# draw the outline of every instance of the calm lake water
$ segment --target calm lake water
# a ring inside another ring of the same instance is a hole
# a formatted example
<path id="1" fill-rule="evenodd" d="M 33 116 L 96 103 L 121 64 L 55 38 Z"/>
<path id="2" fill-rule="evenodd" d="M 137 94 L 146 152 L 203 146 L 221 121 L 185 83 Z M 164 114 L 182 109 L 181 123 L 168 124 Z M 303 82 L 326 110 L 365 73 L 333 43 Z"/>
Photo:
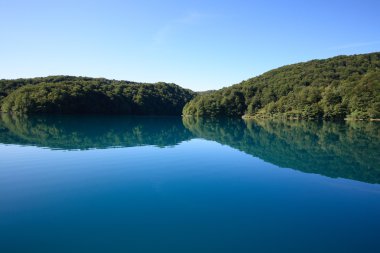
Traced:
<path id="1" fill-rule="evenodd" d="M 380 123 L 324 123 L 285 121 L 204 120 L 199 119 L 174 117 L 72 116 L 20 117 L 1 115 L 0 127 L 0 252 L 113 252 L 297 252 L 378 252 L 380 228 Z"/>

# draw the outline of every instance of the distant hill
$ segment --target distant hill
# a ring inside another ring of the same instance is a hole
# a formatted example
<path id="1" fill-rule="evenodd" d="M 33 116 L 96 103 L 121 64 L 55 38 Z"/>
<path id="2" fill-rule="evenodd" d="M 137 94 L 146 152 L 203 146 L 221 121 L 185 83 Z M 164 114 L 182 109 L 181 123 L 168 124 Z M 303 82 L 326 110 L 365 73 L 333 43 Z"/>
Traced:
<path id="1" fill-rule="evenodd" d="M 115 114 L 148 115 L 181 115 L 184 105 L 194 97 L 195 93 L 190 90 L 182 88 L 178 85 L 166 83 L 157 83 L 153 84 L 124 81 L 109 80 L 102 78 L 72 77 L 74 76 L 50 76 L 43 78 L 39 78 L 8 80 L 0 80 L 0 103 L 2 112 L 7 112 L 27 114 L 38 113 L 92 113 Z"/>
<path id="2" fill-rule="evenodd" d="M 380 119 L 380 52 L 367 54 L 348 56 L 339 56 L 324 60 L 317 60 L 285 66 L 268 72 L 235 85 L 215 91 L 195 92 L 170 83 L 158 83 L 154 84 L 112 80 L 101 78 L 75 77 L 71 76 L 53 76 L 38 78 L 7 80 L 0 80 L 0 111 L 25 114 L 40 113 L 67 114 L 91 113 L 144 115 L 187 115 L 211 117 L 228 116 L 226 117 L 281 118 L 322 119 L 331 120 L 348 118 L 357 119 Z"/>
<path id="3" fill-rule="evenodd" d="M 188 115 L 212 117 L 224 116 L 233 117 L 270 117 L 316 119 L 341 119 L 345 118 L 362 119 L 371 119 L 380 118 L 380 52 L 367 54 L 347 56 L 339 56 L 324 60 L 317 60 L 285 66 L 265 73 L 259 76 L 229 87 L 210 93 L 200 94 L 184 106 L 183 114 Z"/>

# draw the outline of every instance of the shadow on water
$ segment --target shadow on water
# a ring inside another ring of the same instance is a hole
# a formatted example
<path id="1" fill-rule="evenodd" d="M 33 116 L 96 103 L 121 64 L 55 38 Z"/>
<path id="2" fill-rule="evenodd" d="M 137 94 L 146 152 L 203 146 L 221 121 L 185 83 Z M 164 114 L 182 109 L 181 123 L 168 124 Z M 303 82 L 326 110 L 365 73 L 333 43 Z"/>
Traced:
<path id="1" fill-rule="evenodd" d="M 3 114 L 0 121 L 0 143 L 44 147 L 54 149 L 75 150 L 98 149 L 116 147 L 129 147 L 147 145 L 162 147 L 173 146 L 196 137 L 214 141 L 234 148 L 283 168 L 289 168 L 308 173 L 315 173 L 335 178 L 344 178 L 371 183 L 380 183 L 380 123 L 356 122 L 337 123 L 329 122 L 283 121 L 264 120 L 260 121 L 246 121 L 239 119 L 214 119 L 167 117 L 95 116 L 75 116 L 71 115 L 61 116 L 19 116 Z"/>

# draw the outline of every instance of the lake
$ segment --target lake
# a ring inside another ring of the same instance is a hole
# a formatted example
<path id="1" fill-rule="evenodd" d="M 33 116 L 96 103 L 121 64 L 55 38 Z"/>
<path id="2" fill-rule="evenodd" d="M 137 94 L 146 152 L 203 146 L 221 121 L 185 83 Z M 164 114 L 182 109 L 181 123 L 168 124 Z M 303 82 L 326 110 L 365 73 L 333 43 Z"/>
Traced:
<path id="1" fill-rule="evenodd" d="M 225 119 L 213 120 L 173 117 L 81 116 L 44 116 L 22 117 L 1 115 L 0 127 L 0 252 L 114 252 L 354 252 L 376 252 L 379 247 L 380 217 L 380 123 L 358 122 L 343 123 L 294 121 L 246 121 L 239 119 Z"/>

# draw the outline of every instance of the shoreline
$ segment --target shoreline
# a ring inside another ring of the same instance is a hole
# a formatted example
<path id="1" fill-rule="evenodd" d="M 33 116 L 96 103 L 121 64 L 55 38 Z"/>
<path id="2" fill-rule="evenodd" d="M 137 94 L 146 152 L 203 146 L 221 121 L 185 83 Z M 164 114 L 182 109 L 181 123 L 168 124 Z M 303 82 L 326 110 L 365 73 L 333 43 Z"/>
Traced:
<path id="1" fill-rule="evenodd" d="M 358 119 L 353 118 L 335 119 L 331 119 L 327 120 L 323 119 L 309 118 L 308 119 L 300 117 L 269 117 L 271 116 L 264 117 L 260 117 L 248 115 L 243 115 L 241 118 L 245 120 L 260 119 L 275 119 L 294 120 L 298 120 L 317 121 L 321 120 L 326 121 L 361 121 L 376 122 L 380 122 L 380 118 Z"/>

